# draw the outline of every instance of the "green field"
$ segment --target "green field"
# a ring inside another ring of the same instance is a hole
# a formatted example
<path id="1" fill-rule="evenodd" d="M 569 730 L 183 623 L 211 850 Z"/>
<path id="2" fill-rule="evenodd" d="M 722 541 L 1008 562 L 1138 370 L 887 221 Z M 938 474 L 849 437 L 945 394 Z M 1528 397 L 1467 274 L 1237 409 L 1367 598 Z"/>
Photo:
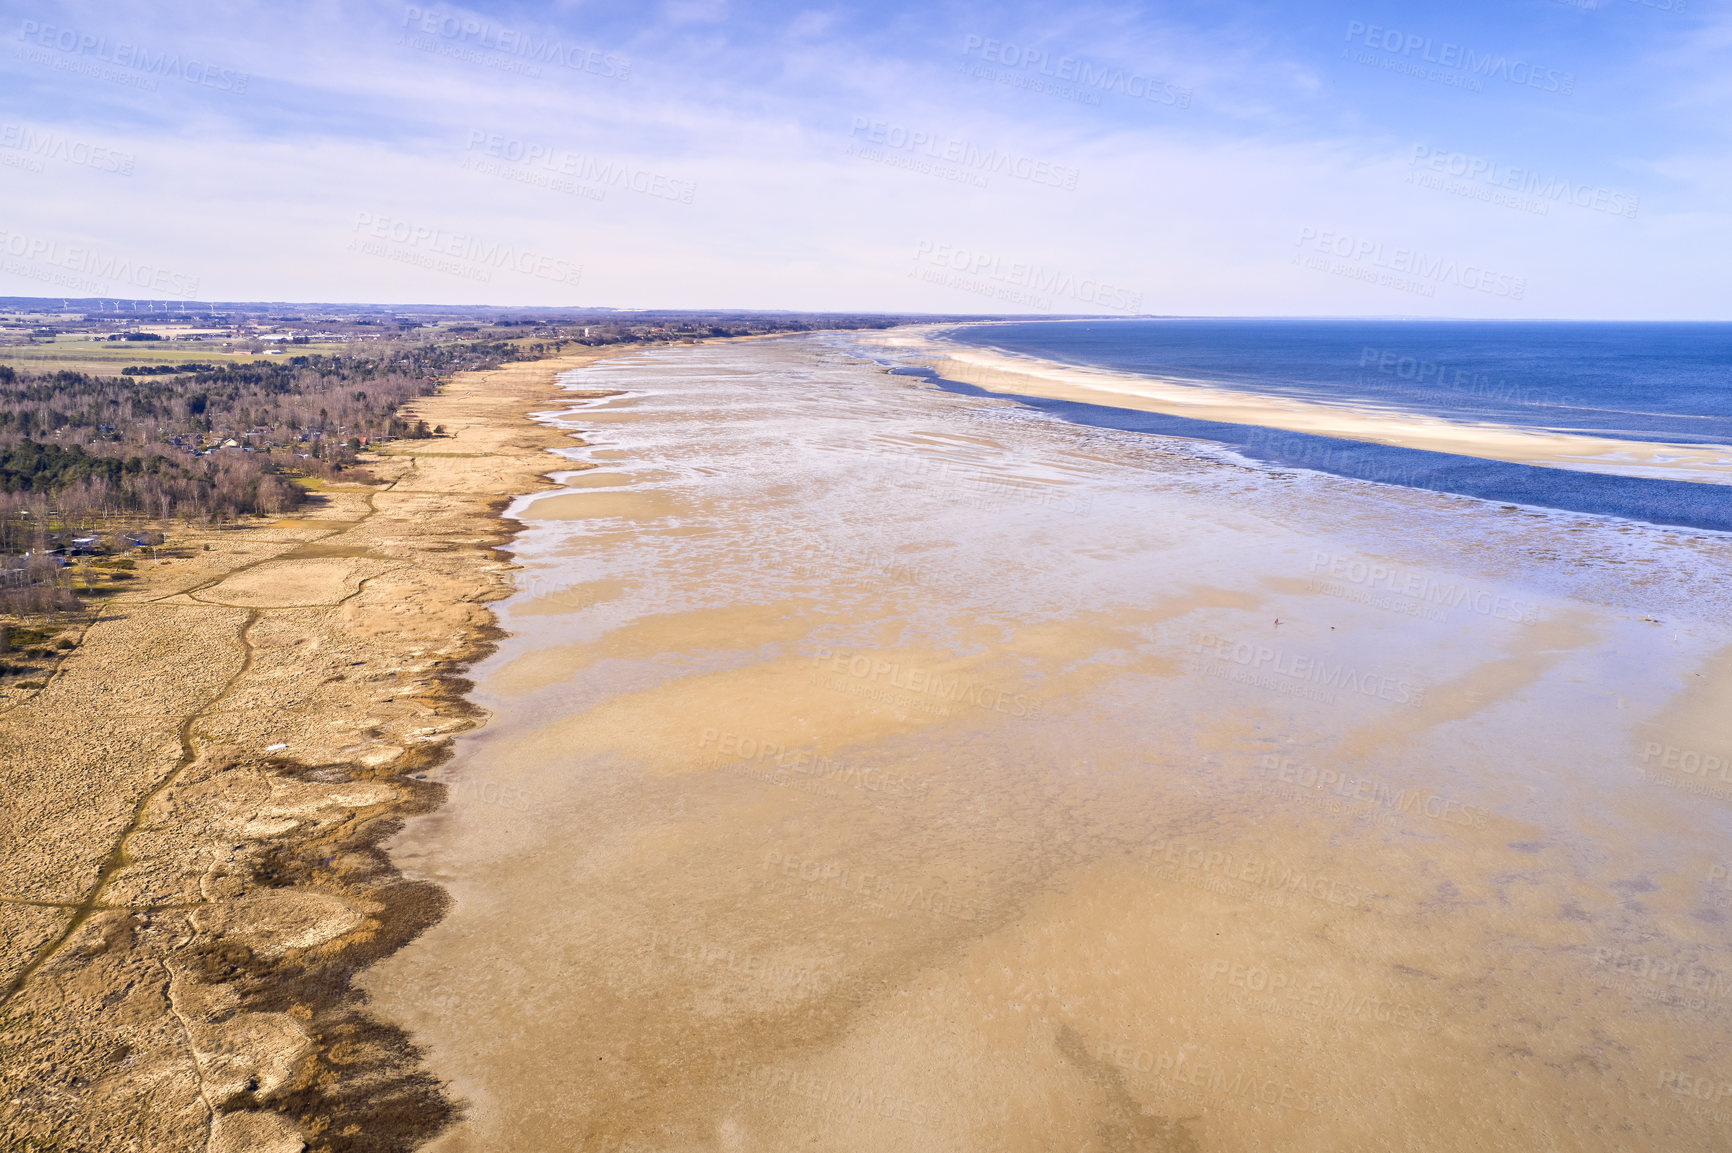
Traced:
<path id="1" fill-rule="evenodd" d="M 280 354 L 222 350 L 222 344 L 161 341 L 97 341 L 73 333 L 28 345 L 0 345 L 0 362 L 22 371 L 40 372 L 64 369 L 111 376 L 127 365 L 162 365 L 192 362 L 216 363 L 242 363 L 260 360 L 273 361 L 299 355 L 330 355 L 367 347 L 337 342 L 308 343 L 285 347 Z"/>

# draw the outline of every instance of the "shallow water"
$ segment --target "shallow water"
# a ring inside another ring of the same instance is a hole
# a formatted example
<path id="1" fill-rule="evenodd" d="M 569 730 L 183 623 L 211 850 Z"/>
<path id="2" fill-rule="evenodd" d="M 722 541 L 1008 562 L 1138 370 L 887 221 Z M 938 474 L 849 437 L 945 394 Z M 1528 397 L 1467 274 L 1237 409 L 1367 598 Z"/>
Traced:
<path id="1" fill-rule="evenodd" d="M 436 1150 L 1712 1149 L 1732 1140 L 1732 908 L 1729 538 L 1293 472 L 1258 471 L 1188 442 L 1088 426 L 897 376 L 818 336 L 631 354 L 566 376 L 572 389 L 628 389 L 560 417 L 587 440 L 570 491 L 519 503 L 521 592 L 501 609 L 510 638 L 477 672 L 477 700 L 494 713 L 445 770 L 452 801 L 399 836 L 394 859 L 454 895 L 448 918 L 367 976 L 377 1010 L 409 1026 L 468 1113 Z"/>
<path id="2" fill-rule="evenodd" d="M 1018 402 L 1078 424 L 1214 442 L 1264 464 L 1303 468 L 1333 475 L 1538 508 L 1612 515 L 1662 526 L 1675 526 L 1732 532 L 1732 485 L 1640 475 L 1644 470 L 1630 463 L 1605 464 L 1608 474 L 1539 466 L 1241 424 L 1205 420 L 1076 401 L 1010 394 Z M 949 381 L 926 369 L 926 375 L 948 391 L 977 396 L 1005 395 L 971 385 Z"/>

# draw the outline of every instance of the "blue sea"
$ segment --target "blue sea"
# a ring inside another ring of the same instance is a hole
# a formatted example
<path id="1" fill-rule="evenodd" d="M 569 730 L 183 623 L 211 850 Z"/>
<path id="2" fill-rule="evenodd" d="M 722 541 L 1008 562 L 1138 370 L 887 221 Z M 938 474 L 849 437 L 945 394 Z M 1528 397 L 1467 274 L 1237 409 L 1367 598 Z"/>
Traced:
<path id="1" fill-rule="evenodd" d="M 1253 392 L 1516 427 L 1668 443 L 1732 445 L 1732 324 L 1214 319 L 1165 319 L 1009 322 L 961 327 L 944 333 L 950 341 L 1051 360 Z M 1021 401 L 1078 423 L 1220 442 L 1260 461 L 1513 503 L 1622 516 L 1652 522 L 1732 531 L 1732 486 L 1610 475 L 1528 465 L 1024 396 Z M 955 392 L 980 393 L 970 386 L 938 382 Z"/>

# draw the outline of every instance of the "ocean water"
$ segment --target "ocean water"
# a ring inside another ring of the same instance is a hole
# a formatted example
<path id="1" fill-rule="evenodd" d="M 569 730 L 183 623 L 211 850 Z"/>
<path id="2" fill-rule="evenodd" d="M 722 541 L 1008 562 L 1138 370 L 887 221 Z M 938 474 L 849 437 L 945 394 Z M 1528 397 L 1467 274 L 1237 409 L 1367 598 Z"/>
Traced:
<path id="1" fill-rule="evenodd" d="M 1503 427 L 1679 444 L 1732 445 L 1732 324 L 1697 324 L 1174 319 L 1170 320 L 1021 322 L 960 327 L 943 334 L 948 341 L 1065 363 L 1265 394 Z M 1590 473 L 1044 398 L 1018 397 L 1021 402 L 1075 423 L 1218 442 L 1255 461 L 1520 505 L 1610 515 L 1654 523 L 1732 531 L 1732 486 Z M 983 391 L 957 382 L 934 381 L 951 392 L 984 395 Z"/>
<path id="2" fill-rule="evenodd" d="M 1732 444 L 1732 324 L 1234 319 L 1178 319 L 1012 323 L 963 327 L 947 334 L 952 341 L 1050 359 L 1307 399 L 1353 403 L 1520 427 L 1673 443 Z"/>

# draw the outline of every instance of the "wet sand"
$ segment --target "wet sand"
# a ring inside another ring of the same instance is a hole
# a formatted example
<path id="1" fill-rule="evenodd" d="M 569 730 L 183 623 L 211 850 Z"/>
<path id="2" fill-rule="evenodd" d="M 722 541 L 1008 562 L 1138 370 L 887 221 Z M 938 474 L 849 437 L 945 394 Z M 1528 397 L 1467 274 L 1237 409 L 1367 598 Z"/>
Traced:
<path id="1" fill-rule="evenodd" d="M 874 341 L 885 348 L 924 357 L 941 377 L 1003 394 L 1056 399 L 1525 464 L 1610 474 L 1720 484 L 1732 483 L 1732 451 L 1724 447 L 1665 443 L 1465 422 L 1365 405 L 1340 405 L 1237 390 L 1200 382 L 1156 377 L 1059 363 L 994 349 L 975 348 L 944 340 L 927 328 L 888 333 Z"/>
<path id="2" fill-rule="evenodd" d="M 465 1113 L 429 1150 L 815 1150 L 1712 1149 L 1732 1141 L 1732 954 L 1729 949 L 1732 651 L 1729 538 L 1221 462 L 1180 441 L 1070 425 L 1002 401 L 949 395 L 851 356 L 831 337 L 635 353 L 566 375 L 570 388 L 629 393 L 575 404 L 558 421 L 584 437 L 585 486 L 516 503 L 519 593 L 499 607 L 507 638 L 474 675 L 489 725 L 458 739 L 444 807 L 411 821 L 390 847 L 396 865 L 450 894 L 446 919 L 363 977 L 375 1011 L 407 1028 Z"/>

